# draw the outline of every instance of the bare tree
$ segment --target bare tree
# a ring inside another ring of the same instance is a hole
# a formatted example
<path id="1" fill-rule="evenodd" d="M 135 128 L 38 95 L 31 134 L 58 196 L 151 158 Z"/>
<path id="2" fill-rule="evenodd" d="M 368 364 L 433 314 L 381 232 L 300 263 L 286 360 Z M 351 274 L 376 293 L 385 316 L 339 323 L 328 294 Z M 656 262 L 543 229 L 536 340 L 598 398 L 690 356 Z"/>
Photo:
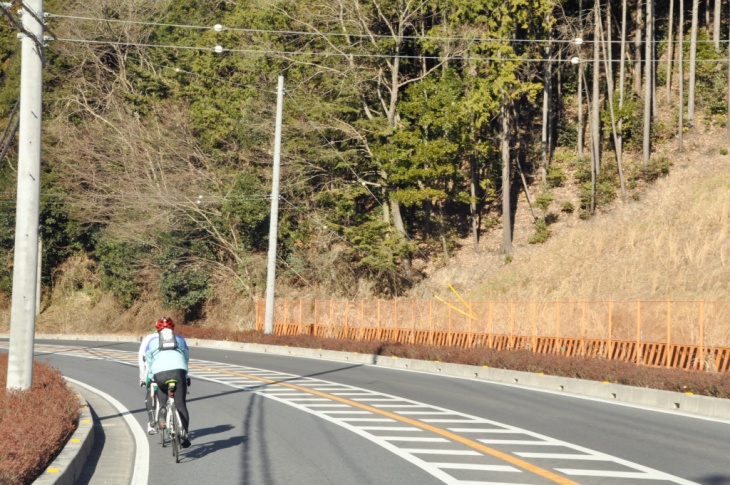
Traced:
<path id="1" fill-rule="evenodd" d="M 671 90 L 673 67 L 672 69 L 673 51 L 674 46 L 673 41 L 674 6 L 674 0 L 670 0 L 669 9 L 668 31 L 667 36 L 667 52 L 666 75 L 666 99 L 667 103 L 670 103 L 671 97 Z"/>
<path id="2" fill-rule="evenodd" d="M 692 15 L 690 45 L 690 64 L 688 97 L 687 120 L 690 127 L 693 127 L 695 116 L 695 102 L 696 80 L 697 38 L 698 34 L 699 0 L 693 0 L 692 7 Z"/>
<path id="3" fill-rule="evenodd" d="M 600 26 L 601 22 L 600 11 L 600 2 L 596 1 L 594 8 L 594 18 L 593 81 L 591 113 L 592 157 L 592 184 L 591 213 L 595 212 L 595 196 L 597 176 L 600 172 L 601 161 L 600 132 L 600 105 L 599 101 L 600 95 Z"/>
<path id="4" fill-rule="evenodd" d="M 722 0 L 714 0 L 714 5 L 713 28 L 713 39 L 715 47 L 715 51 L 719 53 L 720 51 L 720 41 L 721 19 L 721 8 Z"/>
<path id="5" fill-rule="evenodd" d="M 622 152 L 621 140 L 618 132 L 619 128 L 617 123 L 617 119 L 614 106 L 614 96 L 615 92 L 614 83 L 614 77 L 612 63 L 611 17 L 611 8 L 610 1 L 606 1 L 606 24 L 605 35 L 602 36 L 602 42 L 604 61 L 604 67 L 606 71 L 607 90 L 609 110 L 611 119 L 612 134 L 614 141 L 616 159 L 622 196 L 624 202 L 626 198 L 626 187 L 623 173 Z"/>
<path id="6" fill-rule="evenodd" d="M 635 28 L 634 53 L 635 58 L 634 62 L 634 66 L 633 89 L 637 94 L 641 94 L 642 82 L 642 63 L 641 65 L 642 57 L 641 47 L 642 41 L 642 34 L 644 18 L 642 11 L 642 0 L 637 0 L 636 9 L 634 15 L 635 15 L 634 30 Z"/>
<path id="7" fill-rule="evenodd" d="M 678 60 L 678 140 L 678 151 L 683 151 L 684 114 L 684 52 L 683 43 L 684 21 L 684 0 L 679 0 L 679 11 L 678 34 L 678 50 L 677 54 Z"/>
<path id="8" fill-rule="evenodd" d="M 643 162 L 644 166 L 648 166 L 651 154 L 651 132 L 652 114 L 653 92 L 652 74 L 653 60 L 653 25 L 654 19 L 653 4 L 653 0 L 647 0 L 646 13 L 646 38 L 645 49 L 646 53 L 645 58 L 645 70 L 644 116 L 643 145 Z"/>

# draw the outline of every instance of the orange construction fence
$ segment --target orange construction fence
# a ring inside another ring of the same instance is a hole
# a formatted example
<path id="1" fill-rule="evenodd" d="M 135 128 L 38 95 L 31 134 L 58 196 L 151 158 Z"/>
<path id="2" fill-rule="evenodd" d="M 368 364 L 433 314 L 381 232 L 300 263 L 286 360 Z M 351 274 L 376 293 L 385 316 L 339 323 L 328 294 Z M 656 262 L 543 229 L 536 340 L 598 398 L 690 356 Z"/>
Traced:
<path id="1" fill-rule="evenodd" d="M 333 338 L 382 341 L 443 346 L 478 347 L 502 350 L 530 350 L 534 353 L 595 357 L 620 360 L 648 366 L 725 372 L 730 370 L 730 301 L 681 301 L 675 300 L 653 301 L 505 301 L 377 300 L 278 300 L 274 303 L 274 334 L 293 335 L 305 334 Z M 256 328 L 263 331 L 265 318 L 265 302 L 259 299 L 256 303 Z"/>

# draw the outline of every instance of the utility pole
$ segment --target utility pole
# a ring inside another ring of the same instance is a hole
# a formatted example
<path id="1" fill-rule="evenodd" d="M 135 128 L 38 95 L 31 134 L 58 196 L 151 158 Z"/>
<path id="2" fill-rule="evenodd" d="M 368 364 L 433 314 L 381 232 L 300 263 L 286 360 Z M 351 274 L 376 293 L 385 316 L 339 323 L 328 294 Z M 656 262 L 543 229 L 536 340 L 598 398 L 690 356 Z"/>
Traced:
<path id="1" fill-rule="evenodd" d="M 19 128 L 18 174 L 13 276 L 7 389 L 27 390 L 32 386 L 36 299 L 40 201 L 42 89 L 43 51 L 43 0 L 27 0 L 19 12 L 22 16 L 21 51 L 21 78 Z"/>
<path id="2" fill-rule="evenodd" d="M 270 224 L 268 256 L 265 316 L 265 324 L 264 333 L 269 334 L 273 333 L 274 323 L 274 301 L 276 254 L 278 231 L 279 173 L 280 169 L 281 141 L 284 81 L 283 76 L 279 76 L 278 81 L 275 138 L 272 182 Z"/>

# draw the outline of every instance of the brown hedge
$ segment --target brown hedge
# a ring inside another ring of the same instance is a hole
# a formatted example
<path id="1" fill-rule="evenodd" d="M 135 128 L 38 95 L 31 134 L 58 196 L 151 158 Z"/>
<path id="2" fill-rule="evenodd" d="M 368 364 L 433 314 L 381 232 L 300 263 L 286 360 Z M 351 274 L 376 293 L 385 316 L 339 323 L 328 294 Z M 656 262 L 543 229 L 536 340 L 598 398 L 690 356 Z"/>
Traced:
<path id="1" fill-rule="evenodd" d="M 286 346 L 356 352 L 360 353 L 490 367 L 531 372 L 540 372 L 550 375 L 608 382 L 641 387 L 725 398 L 730 398 L 730 373 L 720 373 L 648 367 L 625 362 L 602 359 L 533 354 L 529 351 L 500 351 L 482 348 L 465 349 L 458 347 L 445 347 L 401 344 L 384 342 L 321 338 L 305 335 L 289 336 L 267 335 L 257 331 L 241 332 L 231 332 L 221 329 L 204 329 L 180 324 L 177 328 L 185 337 L 203 339 L 224 340 Z"/>
<path id="2" fill-rule="evenodd" d="M 0 449 L 0 484 L 28 484 L 33 482 L 46 468 L 61 450 L 77 426 L 80 413 L 78 396 L 68 388 L 65 380 L 57 369 L 41 362 L 33 362 L 33 383 L 30 390 L 22 391 L 6 391 L 8 354 L 0 354 L 0 430 L 0 438 L 2 442 Z"/>

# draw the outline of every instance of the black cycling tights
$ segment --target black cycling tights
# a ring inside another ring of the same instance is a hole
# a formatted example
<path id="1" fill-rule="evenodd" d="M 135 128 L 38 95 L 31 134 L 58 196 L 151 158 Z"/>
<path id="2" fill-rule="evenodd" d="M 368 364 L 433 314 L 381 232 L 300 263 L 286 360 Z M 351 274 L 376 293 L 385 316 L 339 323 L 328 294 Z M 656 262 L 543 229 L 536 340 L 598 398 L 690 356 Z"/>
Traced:
<path id="1" fill-rule="evenodd" d="M 161 409 L 166 406 L 168 397 L 167 395 L 168 387 L 165 382 L 171 380 L 177 380 L 175 395 L 175 403 L 181 418 L 183 429 L 188 432 L 189 414 L 186 405 L 187 384 L 186 381 L 186 371 L 179 369 L 161 372 L 154 375 L 154 380 L 158 386 L 157 395 Z"/>

